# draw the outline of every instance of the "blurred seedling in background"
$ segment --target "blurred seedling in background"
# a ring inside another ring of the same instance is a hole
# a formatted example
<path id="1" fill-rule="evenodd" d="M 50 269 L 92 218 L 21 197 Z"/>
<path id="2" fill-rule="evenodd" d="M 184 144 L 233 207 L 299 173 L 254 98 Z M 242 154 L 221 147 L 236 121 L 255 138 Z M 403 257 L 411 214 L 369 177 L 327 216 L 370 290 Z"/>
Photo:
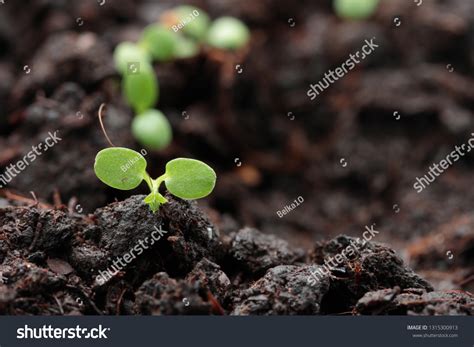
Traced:
<path id="1" fill-rule="evenodd" d="M 380 0 L 333 0 L 333 6 L 335 11 L 338 16 L 345 19 L 362 20 L 368 18 L 374 14 L 376 10 Z"/>
<path id="2" fill-rule="evenodd" d="M 211 46 L 220 49 L 232 51 L 238 50 L 246 46 L 250 38 L 250 33 L 247 27 L 238 19 L 231 17 L 223 17 L 214 21 L 214 22 L 210 28 L 207 37 L 207 43 Z"/>
<path id="3" fill-rule="evenodd" d="M 247 54 L 250 37 L 250 32 L 246 25 L 238 19 L 231 17 L 222 17 L 215 20 L 209 29 L 206 40 L 207 44 L 210 49 L 209 56 L 221 65 L 221 87 L 225 88 L 232 84 L 235 78 L 235 70 L 241 71 L 241 63 Z"/>
<path id="4" fill-rule="evenodd" d="M 150 194 L 145 197 L 144 201 L 150 208 L 153 212 L 157 211 L 161 204 L 167 203 L 167 199 L 159 192 L 160 185 L 164 182 L 168 191 L 172 194 L 183 199 L 197 199 L 205 197 L 211 193 L 214 188 L 216 180 L 216 175 L 213 169 L 205 163 L 197 160 L 185 158 L 179 158 L 169 161 L 166 165 L 165 173 L 157 178 L 153 180 L 146 171 L 147 163 L 144 157 L 139 153 L 131 149 L 119 147 L 114 147 L 101 150 L 97 155 L 95 160 L 94 169 L 96 175 L 102 182 L 113 188 L 123 190 L 131 190 L 136 188 L 145 180 L 150 190 Z M 120 169 L 128 163 L 134 163 L 125 170 Z"/>
<path id="5" fill-rule="evenodd" d="M 233 52 L 237 51 L 249 43 L 250 33 L 246 26 L 239 20 L 231 17 L 225 17 L 218 19 L 212 23 L 207 14 L 202 10 L 196 7 L 183 5 L 164 12 L 159 21 L 146 27 L 137 43 L 129 42 L 121 42 L 114 50 L 114 60 L 117 71 L 122 75 L 122 87 L 125 98 L 136 114 L 132 123 L 132 132 L 137 141 L 148 149 L 157 150 L 165 148 L 172 141 L 172 132 L 170 124 L 162 112 L 153 109 L 159 99 L 159 84 L 153 66 L 153 62 L 168 62 L 173 60 L 190 58 L 200 53 L 202 47 L 208 46 L 221 50 Z"/>
<path id="6" fill-rule="evenodd" d="M 172 141 L 172 132 L 170 124 L 164 115 L 159 111 L 151 108 L 157 103 L 159 96 L 159 85 L 151 61 L 151 54 L 138 46 L 130 42 L 123 42 L 116 47 L 114 54 L 114 59 L 116 68 L 122 75 L 122 87 L 125 98 L 129 105 L 133 108 L 135 115 L 132 124 L 132 132 L 137 141 L 149 149 L 155 150 L 159 150 L 167 146 Z"/>
<path id="7" fill-rule="evenodd" d="M 218 112 L 215 116 L 219 132 L 221 133 L 231 141 L 238 141 L 235 131 L 235 126 L 239 121 L 237 116 L 234 112 L 232 105 L 233 93 L 233 86 L 236 78 L 244 72 L 245 68 L 243 62 L 249 50 L 250 32 L 246 25 L 238 19 L 231 17 L 222 17 L 215 20 L 211 25 L 207 34 L 206 41 L 206 52 L 208 56 L 219 68 L 219 76 L 217 97 L 218 101 Z M 219 117 L 219 115 L 225 115 L 225 117 Z"/>

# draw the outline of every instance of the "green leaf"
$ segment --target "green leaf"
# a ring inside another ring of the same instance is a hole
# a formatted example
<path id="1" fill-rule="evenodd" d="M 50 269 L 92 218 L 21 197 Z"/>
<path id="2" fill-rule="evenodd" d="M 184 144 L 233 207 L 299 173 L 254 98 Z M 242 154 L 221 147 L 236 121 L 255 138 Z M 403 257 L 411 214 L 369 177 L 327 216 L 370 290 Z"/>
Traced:
<path id="1" fill-rule="evenodd" d="M 167 202 L 167 199 L 163 197 L 160 193 L 156 192 L 151 193 L 145 197 L 144 202 L 149 205 L 150 209 L 154 212 L 155 212 L 159 209 L 160 205 Z"/>
<path id="2" fill-rule="evenodd" d="M 159 150 L 167 146 L 171 142 L 172 136 L 172 131 L 168 120 L 159 110 L 149 110 L 135 117 L 132 123 L 132 132 L 134 136 L 141 144 L 150 149 Z"/>
<path id="3" fill-rule="evenodd" d="M 198 41 L 204 40 L 210 25 L 210 21 L 209 17 L 206 12 L 199 8 L 192 6 L 187 5 L 183 5 L 175 8 L 173 11 L 175 13 L 180 26 L 182 26 L 181 30 L 187 35 Z M 179 27 L 175 24 L 176 28 Z M 173 30 L 176 29 L 172 26 Z"/>
<path id="4" fill-rule="evenodd" d="M 179 35 L 176 41 L 175 51 L 174 54 L 175 58 L 182 59 L 190 58 L 198 54 L 199 52 L 199 45 L 194 41 L 193 40 L 180 35 Z"/>
<path id="5" fill-rule="evenodd" d="M 98 178 L 104 183 L 115 189 L 126 190 L 130 190 L 136 188 L 142 181 L 146 175 L 146 169 L 147 163 L 143 156 L 137 152 L 127 148 L 115 147 L 111 148 L 107 148 L 100 151 L 95 158 L 94 171 Z"/>
<path id="6" fill-rule="evenodd" d="M 343 18 L 352 19 L 365 19 L 371 16 L 376 10 L 379 0 L 334 0 L 333 5 L 335 11 L 338 16 Z"/>
<path id="7" fill-rule="evenodd" d="M 123 90 L 128 103 L 132 106 L 137 114 L 141 113 L 155 105 L 157 101 L 159 92 L 159 85 L 153 69 L 151 65 L 147 63 L 141 63 L 137 71 L 133 73 L 128 73 L 124 75 L 123 82 Z"/>
<path id="8" fill-rule="evenodd" d="M 164 61 L 169 60 L 173 57 L 175 44 L 176 34 L 172 30 L 160 25 L 152 24 L 145 28 L 142 35 L 139 45 L 145 49 L 150 52 L 154 59 L 160 61 Z"/>
<path id="9" fill-rule="evenodd" d="M 236 50 L 244 46 L 248 43 L 250 36 L 249 30 L 243 22 L 233 17 L 221 17 L 213 22 L 208 32 L 207 41 L 210 45 L 220 49 L 232 50 Z"/>
<path id="10" fill-rule="evenodd" d="M 165 179 L 166 186 L 170 193 L 180 198 L 187 199 L 196 199 L 204 197 L 210 194 L 215 186 L 216 178 L 216 174 L 213 169 L 206 164 L 198 160 L 183 158 L 178 158 L 168 162 L 166 166 Z"/>
<path id="11" fill-rule="evenodd" d="M 115 65 L 117 70 L 122 74 L 126 74 L 130 68 L 131 64 L 145 64 L 151 61 L 151 56 L 145 51 L 137 45 L 131 42 L 123 42 L 115 47 L 113 56 Z"/>

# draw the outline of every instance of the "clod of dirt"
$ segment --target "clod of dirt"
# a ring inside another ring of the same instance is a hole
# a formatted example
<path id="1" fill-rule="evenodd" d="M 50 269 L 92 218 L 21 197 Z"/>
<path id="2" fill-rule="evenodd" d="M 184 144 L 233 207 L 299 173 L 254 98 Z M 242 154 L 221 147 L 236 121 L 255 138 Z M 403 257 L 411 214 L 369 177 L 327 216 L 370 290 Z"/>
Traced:
<path id="1" fill-rule="evenodd" d="M 53 258 L 47 260 L 47 264 L 49 269 L 57 274 L 62 275 L 66 275 L 73 272 L 74 271 L 70 264 L 62 260 Z"/>
<path id="2" fill-rule="evenodd" d="M 255 229 L 246 227 L 242 229 L 234 235 L 232 237 L 230 253 L 237 263 L 246 270 L 249 274 L 256 275 L 260 275 L 267 270 L 278 265 L 290 265 L 303 258 L 304 254 L 303 250 L 291 248 L 287 242 L 273 235 L 266 235 Z"/>
<path id="3" fill-rule="evenodd" d="M 170 279 L 166 273 L 161 272 L 156 274 L 149 280 L 145 281 L 135 294 L 137 298 L 135 305 L 135 309 L 138 314 L 151 315 L 169 315 L 204 314 L 211 314 L 211 304 L 203 300 L 199 293 L 199 282 L 192 285 L 185 281 Z"/>
<path id="4" fill-rule="evenodd" d="M 61 275 L 57 275 L 50 271 L 39 267 L 30 263 L 26 262 L 12 271 L 7 272 L 8 277 L 8 282 L 14 282 L 14 289 L 19 295 L 26 294 L 30 295 L 39 294 L 44 291 L 55 290 L 61 287 L 65 283 L 65 279 Z"/>
<path id="5" fill-rule="evenodd" d="M 8 242 L 5 244 L 6 248 L 0 247 L 0 258 L 14 254 L 16 250 L 24 256 L 28 256 L 33 251 L 41 251 L 50 257 L 68 251 L 70 247 L 72 239 L 72 235 L 79 230 L 82 226 L 78 219 L 72 218 L 65 211 L 59 210 L 48 210 L 32 208 L 18 207 L 8 207 L 0 209 L 0 225 L 2 225 L 2 231 L 6 234 Z"/>
<path id="6" fill-rule="evenodd" d="M 192 284 L 182 281 L 186 286 L 199 289 L 206 308 L 211 307 L 214 313 L 216 304 L 209 298 L 208 291 L 215 290 L 217 296 L 222 297 L 230 281 L 214 262 L 200 260 L 207 258 L 216 261 L 223 257 L 222 245 L 213 226 L 197 207 L 196 203 L 178 199 L 168 195 L 169 203 L 161 207 L 158 213 L 153 214 L 143 202 L 143 196 L 135 196 L 99 209 L 91 216 L 72 214 L 66 209 L 42 209 L 35 207 L 6 207 L 0 209 L 0 272 L 2 279 L 0 300 L 0 311 L 12 314 L 36 314 L 105 313 L 114 314 L 122 312 L 132 314 L 135 299 L 133 295 L 138 286 L 151 278 L 154 273 L 164 270 L 171 274 L 185 275 L 200 261 L 193 273 L 200 278 Z M 120 258 L 138 246 L 143 246 L 142 254 L 118 271 L 114 279 L 107 279 L 100 287 L 93 280 L 100 271 L 107 272 L 111 264 L 111 257 Z M 205 312 L 194 307 L 189 312 Z M 193 292 L 189 292 L 189 301 Z"/>
<path id="7" fill-rule="evenodd" d="M 79 243 L 74 245 L 69 256 L 69 260 L 70 264 L 74 267 L 75 271 L 82 277 L 86 279 L 90 279 L 92 277 L 91 273 L 103 269 L 107 268 L 108 262 L 107 263 L 108 253 L 107 251 L 101 249 L 96 245 L 89 242 Z"/>
<path id="8" fill-rule="evenodd" d="M 434 289 L 430 284 L 404 265 L 403 261 L 397 256 L 394 250 L 376 243 L 362 242 L 358 239 L 342 235 L 327 242 L 317 244 L 310 258 L 318 264 L 323 264 L 325 259 L 341 254 L 352 243 L 359 250 L 347 263 L 346 259 L 336 267 L 331 268 L 331 283 L 329 291 L 322 303 L 322 312 L 327 313 L 335 313 L 348 312 L 365 293 L 384 288 L 392 288 L 396 286 L 403 288 L 421 288 L 430 291 Z"/>
<path id="9" fill-rule="evenodd" d="M 164 270 L 171 274 L 183 274 L 189 271 L 204 257 L 215 261 L 223 256 L 222 244 L 215 235 L 214 227 L 207 218 L 197 207 L 196 202 L 182 200 L 167 194 L 168 203 L 160 207 L 157 213 L 151 213 L 148 206 L 143 202 L 144 196 L 139 195 L 131 197 L 123 201 L 111 204 L 103 208 L 96 210 L 95 214 L 98 227 L 102 233 L 100 244 L 102 248 L 108 251 L 111 256 L 121 256 L 135 247 L 141 246 L 144 251 L 151 251 L 150 257 L 141 257 L 137 260 L 145 258 L 149 261 L 154 262 L 155 272 Z"/>
<path id="10" fill-rule="evenodd" d="M 378 315 L 382 314 L 397 315 L 474 315 L 474 297 L 470 294 L 466 292 L 456 291 L 447 291 L 427 292 L 422 289 L 408 289 L 402 290 L 398 287 L 376 291 L 366 293 L 358 302 L 356 306 L 355 313 L 366 315 Z"/>
<path id="11" fill-rule="evenodd" d="M 53 272 L 26 261 L 20 262 L 19 259 L 12 258 L 1 266 L 4 286 L 0 286 L 0 313 L 13 315 L 36 314 L 40 314 L 45 315 L 71 313 L 71 311 L 78 311 L 72 300 L 71 307 L 66 308 L 62 305 L 58 306 L 57 301 L 58 296 L 63 296 L 67 295 L 61 289 L 66 285 L 66 280 L 64 276 L 54 274 Z"/>
<path id="12" fill-rule="evenodd" d="M 191 283 L 199 281 L 202 287 L 206 290 L 210 291 L 219 303 L 223 303 L 226 298 L 229 294 L 231 288 L 231 284 L 230 280 L 225 273 L 221 270 L 220 266 L 205 258 L 200 261 L 190 273 L 186 276 L 186 280 Z"/>
<path id="13" fill-rule="evenodd" d="M 329 276 L 323 277 L 313 286 L 308 286 L 308 280 L 312 272 L 318 271 L 320 267 L 315 265 L 305 265 L 301 266 L 291 265 L 282 265 L 269 269 L 264 277 L 260 279 L 249 288 L 241 292 L 234 309 L 231 315 L 293 315 L 298 314 L 302 315 L 319 314 L 322 299 L 329 289 Z"/>
<path id="14" fill-rule="evenodd" d="M 110 252 L 110 256 L 119 256 L 133 248 L 141 240 L 145 242 L 144 249 L 149 248 L 146 244 L 152 241 L 151 233 L 162 227 L 163 221 L 159 213 L 155 214 L 151 213 L 148 207 L 143 202 L 144 196 L 137 195 L 129 198 L 124 201 L 113 203 L 103 208 L 97 209 L 94 214 L 99 228 L 102 232 L 101 237 L 101 246 Z M 163 226 L 163 235 L 171 236 Z"/>
<path id="15" fill-rule="evenodd" d="M 68 255 L 73 244 L 77 242 L 73 235 L 78 235 L 87 223 L 80 217 L 70 216 L 67 211 L 55 209 L 43 209 L 23 207 L 5 207 L 0 209 L 0 276 L 0 312 L 14 315 L 31 314 L 51 315 L 78 314 L 84 309 L 78 304 L 76 292 L 80 285 L 78 277 L 73 274 L 75 263 L 70 260 Z M 86 273 L 91 272 L 89 267 Z"/>

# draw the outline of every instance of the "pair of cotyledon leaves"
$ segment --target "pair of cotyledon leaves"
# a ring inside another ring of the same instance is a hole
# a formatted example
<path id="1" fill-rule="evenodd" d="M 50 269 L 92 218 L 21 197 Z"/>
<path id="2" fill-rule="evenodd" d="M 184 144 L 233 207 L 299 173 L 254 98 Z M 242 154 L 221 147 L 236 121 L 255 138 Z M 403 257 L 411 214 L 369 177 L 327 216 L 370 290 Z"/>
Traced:
<path id="1" fill-rule="evenodd" d="M 167 189 L 172 194 L 180 198 L 187 199 L 198 199 L 209 195 L 212 191 L 215 185 L 216 179 L 216 175 L 213 169 L 206 164 L 197 160 L 185 158 L 178 158 L 167 162 L 166 167 L 165 174 L 161 176 L 155 181 L 158 185 L 155 190 L 147 199 L 156 199 L 156 205 L 167 201 L 157 191 L 159 184 L 164 181 Z M 94 168 L 96 174 L 99 179 L 106 184 L 114 188 L 122 190 L 130 190 L 138 187 L 143 180 L 148 181 L 152 181 L 149 177 L 146 171 L 147 163 L 144 157 L 139 153 L 128 148 L 114 147 L 101 150 L 96 157 Z M 151 205 L 150 201 L 145 201 Z"/>

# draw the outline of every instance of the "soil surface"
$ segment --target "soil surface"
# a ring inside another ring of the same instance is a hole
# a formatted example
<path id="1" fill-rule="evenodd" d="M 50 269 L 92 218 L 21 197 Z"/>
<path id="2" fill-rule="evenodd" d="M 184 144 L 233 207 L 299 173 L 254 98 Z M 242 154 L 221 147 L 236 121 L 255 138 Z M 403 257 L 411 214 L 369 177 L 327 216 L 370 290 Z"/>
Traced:
<path id="1" fill-rule="evenodd" d="M 93 173 L 95 153 L 108 146 L 96 118 L 100 104 L 106 103 L 105 127 L 115 145 L 141 150 L 131 135 L 132 112 L 121 95 L 120 78 L 113 66 L 113 48 L 124 40 L 137 40 L 143 27 L 156 20 L 163 11 L 181 1 L 106 1 L 103 6 L 92 0 L 77 2 L 52 0 L 6 1 L 0 8 L 0 173 L 22 158 L 51 132 L 57 131 L 62 140 L 38 158 L 0 190 L 0 314 L 62 315 L 75 314 L 204 314 L 229 315 L 268 314 L 358 314 L 470 315 L 474 314 L 474 194 L 472 153 L 465 154 L 419 194 L 412 185 L 450 152 L 471 138 L 474 128 L 474 2 L 462 0 L 413 2 L 402 0 L 382 1 L 375 15 L 366 21 L 345 21 L 335 16 L 330 1 L 244 0 L 204 0 L 188 1 L 206 10 L 212 18 L 229 14 L 243 20 L 251 28 L 252 40 L 245 54 L 218 59 L 216 52 L 205 48 L 197 57 L 154 65 L 161 86 L 158 108 L 164 112 L 173 126 L 174 140 L 169 149 L 146 154 L 150 176 L 160 175 L 168 159 L 190 157 L 205 161 L 217 171 L 217 185 L 211 196 L 194 203 L 167 196 L 170 202 L 153 215 L 142 202 L 147 186 L 126 193 L 105 187 Z M 306 94 L 310 84 L 321 81 L 326 71 L 338 67 L 372 37 L 379 46 L 368 58 L 312 101 Z M 325 259 L 338 256 L 373 224 L 380 233 L 328 272 L 324 266 Z M 280 218 L 278 213 L 300 197 L 304 201 Z M 117 265 L 129 254 L 135 257 L 124 265 Z"/>
<path id="2" fill-rule="evenodd" d="M 6 207 L 0 210 L 0 220 L 3 226 L 0 254 L 5 284 L 0 287 L 0 310 L 6 314 L 216 314 L 220 315 L 279 314 L 291 315 L 296 314 L 454 314 L 461 315 L 474 313 L 474 299 L 468 292 L 434 291 L 432 285 L 408 268 L 392 249 L 376 243 L 365 243 L 358 247 L 356 254 L 330 271 L 322 271 L 322 260 L 340 253 L 356 239 L 345 236 L 340 236 L 327 242 L 320 243 L 309 253 L 291 247 L 287 242 L 272 235 L 265 235 L 255 229 L 246 228 L 227 234 L 220 234 L 207 216 L 197 208 L 196 203 L 176 199 L 168 195 L 169 202 L 153 215 L 142 201 L 145 196 L 138 195 L 96 210 L 94 214 L 82 216 L 62 208 L 48 209 L 37 206 Z"/>

